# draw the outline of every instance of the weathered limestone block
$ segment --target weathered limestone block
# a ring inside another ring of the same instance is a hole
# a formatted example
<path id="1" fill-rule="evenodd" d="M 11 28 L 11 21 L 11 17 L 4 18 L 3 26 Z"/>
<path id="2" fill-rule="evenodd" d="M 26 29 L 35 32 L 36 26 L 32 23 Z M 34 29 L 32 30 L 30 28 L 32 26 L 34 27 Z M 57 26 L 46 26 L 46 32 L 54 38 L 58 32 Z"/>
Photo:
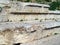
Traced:
<path id="1" fill-rule="evenodd" d="M 17 23 L 14 23 L 15 24 L 11 23 L 9 24 L 8 22 L 7 24 L 2 24 L 0 26 L 2 28 L 1 26 L 3 25 L 6 25 L 4 28 L 4 29 L 0 30 L 0 38 L 2 38 L 0 39 L 0 44 L 10 45 L 9 44 L 11 45 L 15 43 L 25 43 L 36 40 L 36 39 L 41 38 L 41 36 L 39 37 L 40 34 L 40 35 L 42 30 L 40 30 L 39 26 L 36 25 L 29 25 L 29 27 L 25 27 L 28 26 L 28 25 L 24 24 L 22 26 L 18 26 L 18 24 Z M 9 25 L 8 27 L 7 24 Z M 1 41 L 1 39 L 3 40 Z M 39 30 L 39 33 L 38 33 Z M 19 23 L 19 24 L 21 24 Z M 16 27 L 14 28 L 14 27 Z M 14 25 L 15 25 L 15 26 Z M 12 27 L 12 28 L 11 28 Z"/>
<path id="2" fill-rule="evenodd" d="M 16 29 L 15 28 L 14 37 L 15 40 L 13 41 L 16 43 L 20 42 L 21 43 L 25 43 L 35 40 L 39 38 L 41 38 L 41 31 L 43 31 L 39 29 L 39 26 L 32 26 L 28 28 L 21 27 Z M 34 28 L 35 28 L 35 29 L 34 30 Z M 40 35 L 40 36 L 39 37 L 39 35 Z"/>
<path id="3" fill-rule="evenodd" d="M 0 44 L 11 45 L 17 43 L 25 43 L 33 41 L 46 37 L 47 35 L 51 35 L 55 32 L 57 31 L 49 30 L 44 30 L 42 29 L 46 27 L 40 23 L 17 23 L 19 22 L 15 23 L 16 22 L 13 23 L 1 23 L 0 26 Z M 49 27 L 48 26 L 48 28 L 49 28 Z"/>

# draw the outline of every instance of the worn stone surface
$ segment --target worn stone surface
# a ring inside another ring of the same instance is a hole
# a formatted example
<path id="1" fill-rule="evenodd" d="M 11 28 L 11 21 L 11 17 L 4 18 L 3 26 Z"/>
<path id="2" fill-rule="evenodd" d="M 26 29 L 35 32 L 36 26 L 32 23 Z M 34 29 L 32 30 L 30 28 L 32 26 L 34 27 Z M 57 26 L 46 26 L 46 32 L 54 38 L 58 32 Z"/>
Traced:
<path id="1" fill-rule="evenodd" d="M 57 35 L 56 35 L 49 37 L 38 40 L 27 43 L 21 44 L 22 45 L 60 45 L 60 34 L 59 34 Z"/>
<path id="2" fill-rule="evenodd" d="M 15 23 L 16 22 L 12 23 L 7 23 L 9 22 L 6 23 L 0 23 L 0 28 L 1 26 L 0 31 L 0 36 L 1 40 L 0 38 L 0 44 L 4 44 L 9 45 L 10 44 L 11 45 L 15 43 L 27 43 L 38 40 L 48 37 L 54 35 L 54 33 L 60 33 L 59 29 L 60 31 L 60 29 L 59 27 L 57 31 L 57 28 L 45 30 L 44 31 L 40 23 L 39 24 L 35 23 L 36 24 L 32 23 L 33 24 L 29 23 L 17 23 L 19 22 Z M 43 25 L 43 27 L 44 27 L 44 26 Z"/>
<path id="3" fill-rule="evenodd" d="M 20 44 L 23 45 L 60 45 L 60 28 L 54 28 L 56 29 L 44 30 L 42 36 L 44 36 L 40 39 L 26 43 Z M 57 35 L 54 34 L 57 33 Z M 48 35 L 48 36 L 47 37 L 47 35 Z"/>
<path id="4" fill-rule="evenodd" d="M 40 30 L 39 26 L 33 25 L 29 24 L 31 25 L 25 24 L 24 23 L 21 27 L 21 24 L 19 27 L 20 22 L 19 24 L 17 23 L 13 24 L 15 23 L 9 23 L 11 24 L 7 23 L 4 23 L 0 25 L 1 29 L 0 27 L 0 35 L 2 35 L 0 37 L 2 40 L 3 41 L 0 40 L 0 42 L 4 42 L 2 43 L 0 44 L 4 44 L 3 43 L 9 45 L 7 44 L 20 43 L 25 43 L 35 40 L 39 38 L 42 38 L 40 37 L 42 36 L 38 37 L 41 33 L 42 30 Z M 1 38 L 1 37 L 2 36 L 4 38 Z M 2 27 L 3 26 L 5 27 Z M 27 26 L 28 26 L 28 27 L 27 28 Z M 37 35 L 37 33 L 38 33 L 38 34 Z"/>

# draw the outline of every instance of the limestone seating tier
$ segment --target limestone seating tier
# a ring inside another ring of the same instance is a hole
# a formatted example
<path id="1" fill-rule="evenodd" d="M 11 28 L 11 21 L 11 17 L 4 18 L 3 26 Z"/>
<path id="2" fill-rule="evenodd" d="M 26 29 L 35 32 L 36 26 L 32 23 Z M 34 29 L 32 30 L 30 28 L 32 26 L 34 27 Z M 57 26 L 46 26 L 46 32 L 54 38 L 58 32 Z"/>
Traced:
<path id="1" fill-rule="evenodd" d="M 59 24 L 59 22 L 50 22 L 49 24 L 50 24 L 50 26 L 49 27 L 47 27 L 48 24 L 47 23 L 49 22 L 46 22 L 46 23 L 42 22 L 42 23 L 21 23 L 21 22 L 5 22 L 5 23 L 0 23 L 0 38 L 1 40 L 0 40 L 0 44 L 11 45 L 15 43 L 27 43 L 27 42 L 30 42 L 35 40 L 41 39 L 41 38 L 46 37 L 47 35 L 52 35 L 53 33 L 52 32 L 57 32 L 52 30 L 50 30 L 48 31 L 48 30 L 47 31 L 45 30 L 45 31 L 43 30 L 44 28 L 51 28 L 53 26 L 54 27 L 54 26 L 59 26 L 59 25 L 56 25 L 58 23 Z M 47 24 L 47 25 L 44 25 L 44 24 Z M 55 23 L 55 25 L 53 25 Z M 52 25 L 52 26 L 51 25 Z"/>

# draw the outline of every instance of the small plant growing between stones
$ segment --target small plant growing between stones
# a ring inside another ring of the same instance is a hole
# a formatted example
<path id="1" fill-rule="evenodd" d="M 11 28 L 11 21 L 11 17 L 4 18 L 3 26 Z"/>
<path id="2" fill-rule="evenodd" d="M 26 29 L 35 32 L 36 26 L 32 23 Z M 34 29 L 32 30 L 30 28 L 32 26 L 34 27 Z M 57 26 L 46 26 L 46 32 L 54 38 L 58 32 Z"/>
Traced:
<path id="1" fill-rule="evenodd" d="M 47 20 L 46 17 L 45 20 Z"/>
<path id="2" fill-rule="evenodd" d="M 56 18 L 55 21 L 57 22 Z"/>
<path id="3" fill-rule="evenodd" d="M 35 18 L 35 20 L 38 20 L 38 18 Z"/>
<path id="4" fill-rule="evenodd" d="M 23 21 L 23 19 L 19 20 L 22 21 Z"/>
<path id="5" fill-rule="evenodd" d="M 42 22 L 42 19 L 39 21 Z"/>
<path id="6" fill-rule="evenodd" d="M 59 33 L 54 33 L 54 35 L 57 35 Z"/>
<path id="7" fill-rule="evenodd" d="M 51 19 L 54 20 L 55 20 L 55 18 Z"/>
<path id="8" fill-rule="evenodd" d="M 49 37 L 49 35 L 45 36 L 48 37 Z"/>

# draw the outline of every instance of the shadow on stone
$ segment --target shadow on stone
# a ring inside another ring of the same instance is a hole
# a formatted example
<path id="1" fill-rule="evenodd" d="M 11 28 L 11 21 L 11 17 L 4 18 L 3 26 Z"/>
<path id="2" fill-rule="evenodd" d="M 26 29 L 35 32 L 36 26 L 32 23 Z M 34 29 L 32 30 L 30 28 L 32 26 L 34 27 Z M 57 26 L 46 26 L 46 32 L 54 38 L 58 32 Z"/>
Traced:
<path id="1" fill-rule="evenodd" d="M 21 43 L 15 43 L 17 44 L 12 44 L 15 45 L 21 45 Z"/>

